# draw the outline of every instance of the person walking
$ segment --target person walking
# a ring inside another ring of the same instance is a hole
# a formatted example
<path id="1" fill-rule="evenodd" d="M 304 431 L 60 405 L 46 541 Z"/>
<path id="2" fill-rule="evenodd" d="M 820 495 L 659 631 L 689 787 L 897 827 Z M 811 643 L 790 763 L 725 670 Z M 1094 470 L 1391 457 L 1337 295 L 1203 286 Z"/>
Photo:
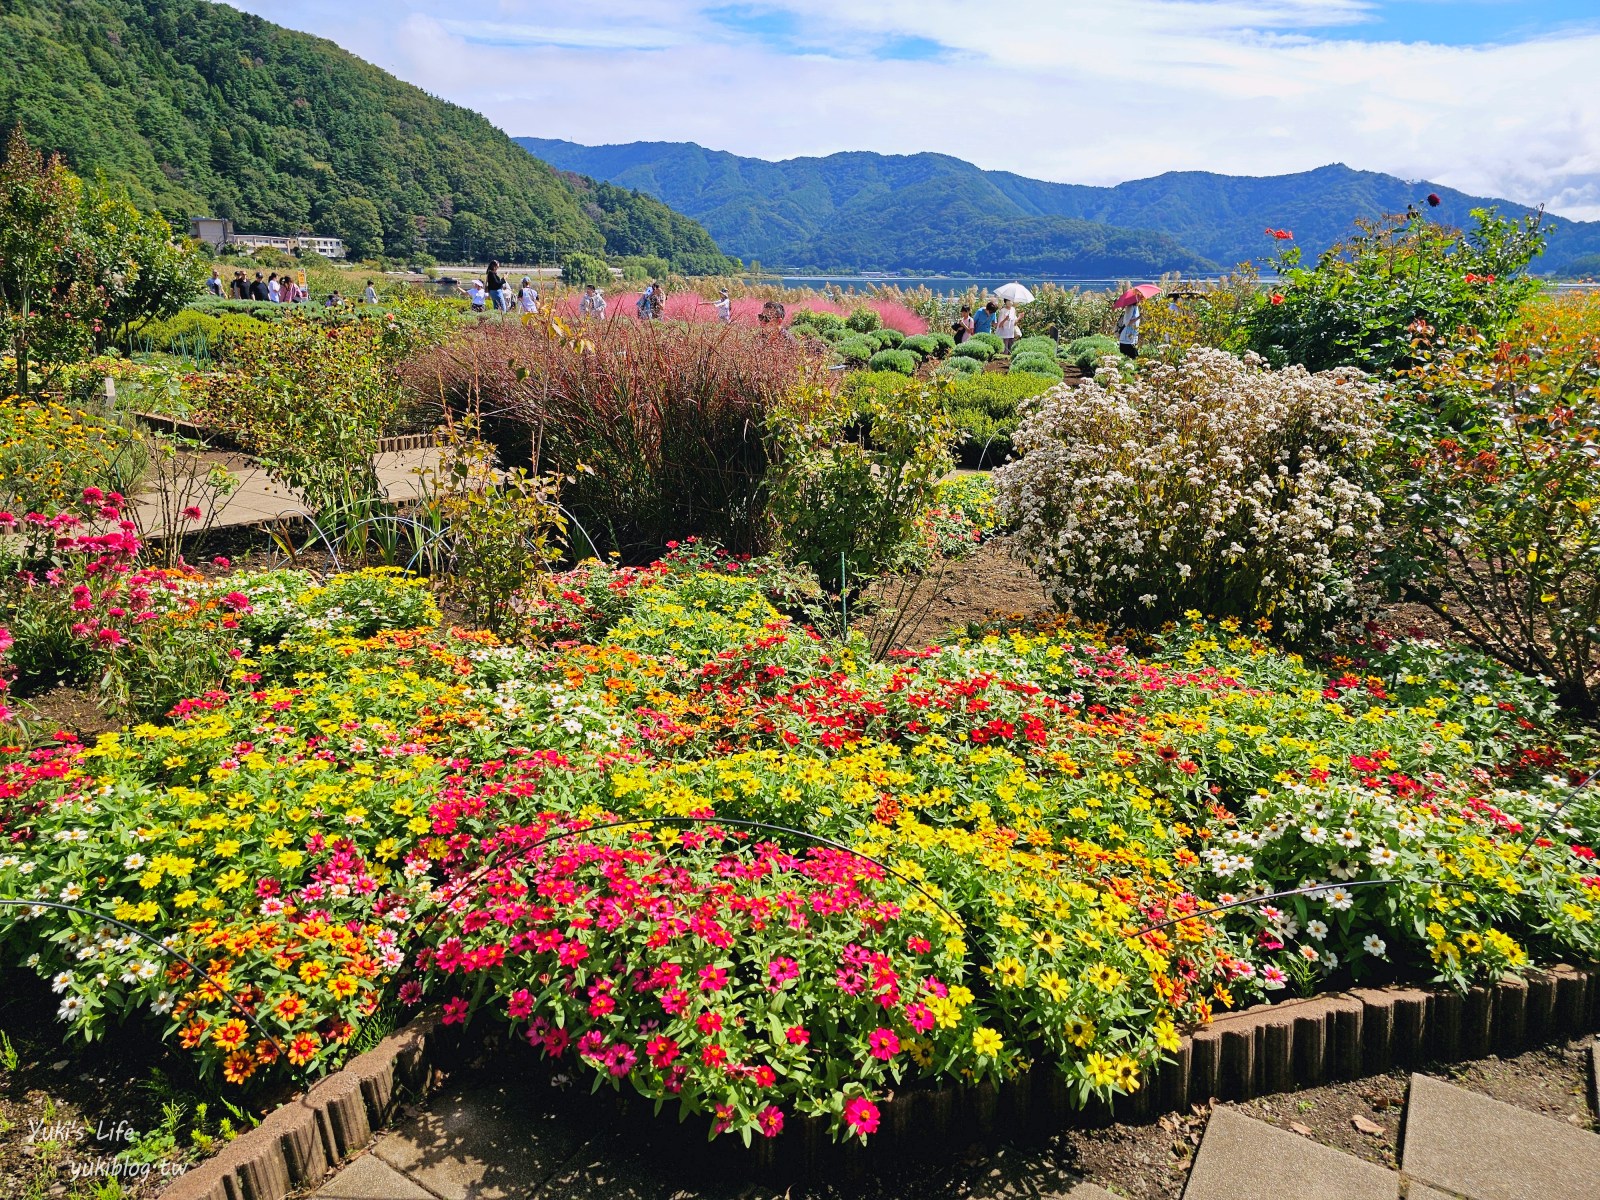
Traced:
<path id="1" fill-rule="evenodd" d="M 584 297 L 580 303 L 580 314 L 587 317 L 604 318 L 606 314 L 607 303 L 603 293 L 593 283 L 586 285 Z"/>
<path id="2" fill-rule="evenodd" d="M 273 303 L 280 303 L 282 295 L 282 288 L 276 273 L 274 272 L 269 275 L 267 283 L 268 300 Z"/>
<path id="3" fill-rule="evenodd" d="M 994 301 L 989 301 L 974 314 L 974 333 L 993 333 L 995 325 L 997 306 Z"/>
<path id="4" fill-rule="evenodd" d="M 236 270 L 230 286 L 232 298 L 240 300 L 250 300 L 250 288 L 243 270 Z"/>
<path id="5" fill-rule="evenodd" d="M 1019 335 L 1020 319 L 1014 304 L 1011 300 L 1007 300 L 1003 309 L 1001 309 L 995 321 L 994 331 L 1002 340 L 1006 353 L 1009 354 Z"/>
<path id="6" fill-rule="evenodd" d="M 261 273 L 257 271 L 250 287 L 250 298 L 256 301 L 265 302 L 269 300 L 269 291 Z"/>
<path id="7" fill-rule="evenodd" d="M 366 284 L 363 294 L 363 302 L 370 305 L 376 305 L 378 302 L 378 296 L 373 281 L 369 279 Z"/>
<path id="8" fill-rule="evenodd" d="M 1122 354 L 1129 358 L 1137 358 L 1141 318 L 1142 314 L 1140 304 L 1136 301 L 1121 310 L 1116 327 L 1118 345 Z"/>
<path id="9" fill-rule="evenodd" d="M 539 296 L 537 291 L 529 277 L 523 276 L 518 292 L 518 302 L 520 310 L 524 315 L 533 315 L 537 313 Z"/>
<path id="10" fill-rule="evenodd" d="M 221 298 L 223 294 L 223 285 L 217 268 L 214 265 L 206 284 L 207 291 L 213 296 Z"/>
<path id="11" fill-rule="evenodd" d="M 952 326 L 952 330 L 957 344 L 961 344 L 969 340 L 975 331 L 975 320 L 970 305 L 963 305 L 959 316 Z"/>
<path id="12" fill-rule="evenodd" d="M 499 264 L 497 260 L 490 260 L 487 267 L 485 280 L 488 297 L 493 303 L 496 311 L 501 312 L 507 311 L 506 282 L 504 278 L 499 272 Z"/>
<path id="13" fill-rule="evenodd" d="M 718 299 L 715 303 L 718 322 L 725 324 L 732 324 L 732 311 L 730 294 L 728 288 L 722 288 Z"/>

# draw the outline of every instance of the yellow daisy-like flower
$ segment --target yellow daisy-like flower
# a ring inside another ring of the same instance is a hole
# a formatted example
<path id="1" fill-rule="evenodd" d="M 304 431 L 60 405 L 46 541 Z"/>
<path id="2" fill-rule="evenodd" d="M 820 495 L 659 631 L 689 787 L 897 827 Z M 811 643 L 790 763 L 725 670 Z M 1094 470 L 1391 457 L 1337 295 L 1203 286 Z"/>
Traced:
<path id="1" fill-rule="evenodd" d="M 1013 957 L 1007 957 L 999 960 L 995 966 L 994 971 L 998 980 L 1003 986 L 1014 987 L 1021 987 L 1026 981 L 1027 973 L 1025 965 L 1019 960 Z"/>
<path id="2" fill-rule="evenodd" d="M 1168 1020 L 1161 1020 L 1156 1022 L 1153 1028 L 1153 1032 L 1157 1045 L 1162 1049 L 1169 1052 L 1176 1052 L 1180 1048 L 1181 1040 L 1173 1023 Z"/>
<path id="3" fill-rule="evenodd" d="M 995 1058 L 999 1056 L 1003 1049 L 1003 1039 L 999 1033 L 987 1027 L 980 1027 L 972 1034 L 972 1042 L 974 1050 L 980 1057 Z"/>
<path id="4" fill-rule="evenodd" d="M 1110 992 L 1120 985 L 1125 978 L 1122 973 L 1106 964 L 1102 963 L 1090 969 L 1087 973 L 1087 977 L 1090 983 L 1103 992 Z"/>
<path id="5" fill-rule="evenodd" d="M 1091 1052 L 1085 1061 L 1085 1070 L 1092 1085 L 1107 1087 L 1115 1085 L 1117 1081 L 1117 1065 L 1112 1059 L 1097 1052 Z"/>
<path id="6" fill-rule="evenodd" d="M 1095 1029 L 1093 1023 L 1084 1017 L 1074 1017 L 1067 1021 L 1065 1029 L 1067 1040 L 1073 1045 L 1081 1048 L 1087 1046 L 1095 1039 Z"/>
<path id="7" fill-rule="evenodd" d="M 1138 1067 L 1134 1060 L 1126 1056 L 1122 1056 L 1114 1061 L 1113 1070 L 1116 1086 L 1126 1093 L 1130 1094 L 1138 1090 L 1140 1083 Z"/>

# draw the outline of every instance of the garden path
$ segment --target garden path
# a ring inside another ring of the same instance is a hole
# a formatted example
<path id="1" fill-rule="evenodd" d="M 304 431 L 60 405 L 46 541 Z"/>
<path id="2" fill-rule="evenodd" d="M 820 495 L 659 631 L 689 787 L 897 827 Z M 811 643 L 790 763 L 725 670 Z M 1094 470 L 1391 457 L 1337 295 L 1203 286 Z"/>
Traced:
<path id="1" fill-rule="evenodd" d="M 1412 1075 L 1405 1109 L 1399 1171 L 1393 1171 L 1242 1114 L 1236 1109 L 1220 1105 L 1213 1110 L 1184 1193 L 1184 1200 L 1425 1200 L 1529 1200 L 1534 1197 L 1600 1197 L 1600 1136 L 1422 1074 Z M 1600 1073 L 1600 1047 L 1591 1049 L 1593 1069 Z"/>
<path id="2" fill-rule="evenodd" d="M 213 530 L 262 524 L 306 514 L 295 491 L 273 481 L 255 460 L 240 454 L 209 452 L 199 456 L 202 471 L 214 464 L 227 468 L 240 482 L 230 494 L 217 500 L 209 513 Z M 402 504 L 422 497 L 424 481 L 420 472 L 439 465 L 440 451 L 432 446 L 383 452 L 374 457 L 374 467 L 387 499 Z M 159 535 L 163 528 L 163 496 L 148 487 L 133 499 L 140 527 L 150 535 Z M 167 504 L 176 513 L 189 503 L 189 497 L 169 497 Z M 204 502 L 196 504 L 204 510 Z"/>
<path id="3" fill-rule="evenodd" d="M 872 1164 L 869 1150 L 850 1159 L 843 1175 L 793 1186 L 752 1183 L 736 1148 L 692 1146 L 650 1123 L 627 1125 L 545 1085 L 541 1076 L 505 1066 L 452 1084 L 324 1183 L 311 1200 L 574 1200 L 605 1195 L 610 1200 L 751 1200 L 767 1196 L 825 1200 L 881 1200 L 908 1195 L 931 1200 L 1108 1200 L 1113 1195 L 1147 1195 L 1133 1180 L 1108 1179 L 1109 1191 L 1068 1168 L 1047 1148 L 1000 1148 L 976 1154 L 942 1168 Z M 1231 1104 L 1213 1107 L 1182 1200 L 1528 1200 L 1533 1197 L 1600 1197 L 1600 1135 L 1417 1073 L 1410 1079 L 1397 1172 L 1251 1117 Z M 1591 1096 L 1600 1073 L 1599 1042 L 1589 1049 Z"/>

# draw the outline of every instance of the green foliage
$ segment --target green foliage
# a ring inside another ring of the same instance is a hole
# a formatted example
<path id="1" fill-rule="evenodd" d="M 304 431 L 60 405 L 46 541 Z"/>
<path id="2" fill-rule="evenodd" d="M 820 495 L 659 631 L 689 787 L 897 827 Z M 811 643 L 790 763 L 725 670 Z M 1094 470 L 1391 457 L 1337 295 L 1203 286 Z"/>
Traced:
<path id="1" fill-rule="evenodd" d="M 1112 306 L 1116 291 L 1092 292 L 1045 283 L 1035 289 L 1035 300 L 1026 307 L 1027 327 L 1053 339 L 1065 342 L 1092 335 L 1108 333 L 1114 328 L 1114 310 Z"/>
<path id="2" fill-rule="evenodd" d="M 903 340 L 900 348 L 913 353 L 923 359 L 939 356 L 942 348 L 937 339 L 930 334 L 909 336 Z"/>
<path id="3" fill-rule="evenodd" d="M 842 330 L 849 328 L 844 317 L 832 312 L 798 308 L 791 313 L 792 323 L 808 325 L 823 333 Z"/>
<path id="4" fill-rule="evenodd" d="M 0 7 L 0 41 L 7 58 L 0 80 L 0 127 L 21 122 L 45 149 L 60 152 L 76 171 L 128 187 L 135 205 L 179 223 L 197 214 L 229 217 L 242 232 L 334 231 L 350 240 L 355 255 L 561 259 L 574 250 L 664 257 L 681 273 L 722 273 L 736 268 L 699 225 L 634 190 L 558 173 L 528 154 L 479 114 L 439 100 L 326 42 L 206 0 L 14 0 Z"/>
<path id="5" fill-rule="evenodd" d="M 882 319 L 878 312 L 865 306 L 861 306 L 854 309 L 845 320 L 848 327 L 860 333 L 870 333 L 882 329 Z"/>
<path id="6" fill-rule="evenodd" d="M 1361 222 L 1358 235 L 1324 253 L 1313 267 L 1304 266 L 1298 246 L 1282 252 L 1273 262 L 1281 281 L 1250 323 L 1251 345 L 1275 364 L 1300 363 L 1315 371 L 1351 365 L 1369 371 L 1403 370 L 1415 362 L 1417 346 L 1438 339 L 1448 342 L 1468 331 L 1492 337 L 1514 320 L 1523 303 L 1539 288 L 1526 269 L 1546 243 L 1537 217 L 1518 222 L 1501 218 L 1495 210 L 1473 210 L 1474 229 L 1464 233 L 1438 225 L 1414 208 L 1385 222 Z"/>
<path id="7" fill-rule="evenodd" d="M 665 280 L 672 272 L 672 266 L 667 260 L 658 256 L 633 256 L 622 258 L 617 265 L 621 268 L 623 280 L 632 283 L 643 283 L 653 280 Z"/>
<path id="8" fill-rule="evenodd" d="M 908 376 L 915 373 L 918 361 L 917 356 L 909 350 L 888 349 L 879 351 L 870 358 L 869 365 L 873 371 L 889 371 Z"/>
<path id="9" fill-rule="evenodd" d="M 987 345 L 995 356 L 1004 352 L 1004 342 L 998 335 L 991 333 L 976 333 L 971 336 L 966 344 L 978 344 Z"/>
<path id="10" fill-rule="evenodd" d="M 1459 347 L 1430 357 L 1398 383 L 1399 399 L 1389 422 L 1392 438 L 1385 448 L 1384 525 L 1390 538 L 1379 568 L 1392 596 L 1426 605 L 1460 637 L 1514 669 L 1553 680 L 1563 702 L 1588 715 L 1600 708 L 1595 682 L 1600 662 L 1600 475 L 1595 468 L 1596 432 L 1600 427 L 1600 302 L 1586 298 L 1567 303 L 1588 311 L 1577 329 L 1541 316 L 1492 341 L 1480 334 Z"/>
<path id="11" fill-rule="evenodd" d="M 875 343 L 862 336 L 852 336 L 835 341 L 833 348 L 834 352 L 845 363 L 867 364 L 878 350 Z"/>
<path id="12" fill-rule="evenodd" d="M 868 340 L 879 350 L 886 350 L 895 348 L 896 344 L 892 335 L 894 331 L 883 329 L 878 329 L 865 334 L 861 335 Z"/>
<path id="13" fill-rule="evenodd" d="M 986 362 L 995 356 L 996 350 L 987 342 L 974 338 L 955 346 L 952 353 L 953 357 L 974 360 L 981 363 Z"/>
<path id="14" fill-rule="evenodd" d="M 981 371 L 956 380 L 949 401 L 951 417 L 962 439 L 957 448 L 957 454 L 963 466 L 978 468 L 998 465 L 1011 455 L 1013 447 L 1012 437 L 1018 422 L 1017 408 L 1020 402 L 1048 390 L 1056 382 L 1053 377 L 1033 373 L 1003 374 Z M 951 359 L 946 366 L 975 361 L 968 359 Z"/>
<path id="15" fill-rule="evenodd" d="M 1041 355 L 1051 359 L 1055 358 L 1057 354 L 1057 343 L 1053 338 L 1035 335 L 1018 339 L 1013 345 L 1011 353 L 1013 358 L 1029 354 Z"/>
<path id="16" fill-rule="evenodd" d="M 379 441 L 402 410 L 403 397 L 393 370 L 393 359 L 406 348 L 399 332 L 373 321 L 330 326 L 291 318 L 229 339 L 229 371 L 207 378 L 205 416 L 257 456 L 272 477 L 300 492 L 313 515 L 334 514 L 348 498 L 377 496 L 380 491 L 372 463 Z"/>
<path id="17" fill-rule="evenodd" d="M 1100 359 L 1108 355 L 1120 355 L 1120 349 L 1116 339 L 1105 335 L 1094 335 L 1076 339 L 1065 346 L 1065 359 L 1084 373 L 1093 376 Z"/>
<path id="18" fill-rule="evenodd" d="M 941 388 L 906 380 L 899 388 L 881 385 L 838 396 L 819 388 L 804 388 L 777 414 L 772 426 L 777 450 L 771 475 L 772 503 L 783 543 L 792 560 L 813 570 L 824 585 L 850 595 L 878 574 L 895 569 L 918 543 L 918 524 L 933 499 L 938 482 L 951 469 L 947 449 L 952 433 Z"/>
<path id="19" fill-rule="evenodd" d="M 563 282 L 571 286 L 581 286 L 592 284 L 599 286 L 608 285 L 612 279 L 609 267 L 604 259 L 596 255 L 584 252 L 574 252 L 563 260 L 561 277 Z"/>
<path id="20" fill-rule="evenodd" d="M 558 505 L 557 480 L 537 477 L 518 467 L 495 477 L 493 448 L 470 437 L 456 439 L 436 479 L 428 504 L 436 509 L 446 535 L 444 591 L 462 604 L 478 624 L 497 634 L 507 633 L 520 617 L 514 601 L 543 573 L 548 572 L 561 553 L 557 540 L 567 525 Z"/>
<path id="21" fill-rule="evenodd" d="M 897 330 L 885 327 L 877 331 L 876 335 L 887 349 L 898 349 L 902 347 L 906 339 L 906 335 Z"/>
<path id="22" fill-rule="evenodd" d="M 953 355 L 939 366 L 938 371 L 939 375 L 966 376 L 980 374 L 984 370 L 982 362 L 976 357 L 961 355 Z"/>
<path id="23" fill-rule="evenodd" d="M 1054 357 L 1038 353 L 1031 353 L 1013 356 L 1008 371 L 1013 374 L 1035 374 L 1059 380 L 1065 375 Z"/>

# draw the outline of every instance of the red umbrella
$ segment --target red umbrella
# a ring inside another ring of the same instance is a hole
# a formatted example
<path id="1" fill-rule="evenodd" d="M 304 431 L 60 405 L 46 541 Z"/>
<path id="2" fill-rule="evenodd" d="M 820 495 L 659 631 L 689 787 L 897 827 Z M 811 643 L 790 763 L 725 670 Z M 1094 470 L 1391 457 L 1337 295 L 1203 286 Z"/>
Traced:
<path id="1" fill-rule="evenodd" d="M 1131 288 L 1116 300 L 1114 307 L 1122 308 L 1137 304 L 1144 300 L 1152 298 L 1161 293 L 1161 289 L 1158 285 L 1150 284 L 1142 284 Z"/>

